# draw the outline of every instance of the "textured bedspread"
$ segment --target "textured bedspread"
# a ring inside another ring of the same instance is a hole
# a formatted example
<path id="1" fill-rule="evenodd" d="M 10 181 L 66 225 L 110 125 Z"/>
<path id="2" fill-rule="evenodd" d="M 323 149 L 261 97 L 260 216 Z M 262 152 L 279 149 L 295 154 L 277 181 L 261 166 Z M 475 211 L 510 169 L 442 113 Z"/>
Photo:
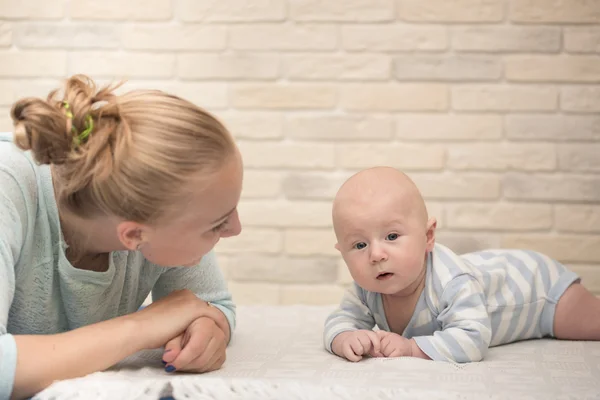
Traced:
<path id="1" fill-rule="evenodd" d="M 228 352 L 228 360 L 221 370 L 204 375 L 182 374 L 168 374 L 163 371 L 159 352 L 145 352 L 130 358 L 109 371 L 90 375 L 86 377 L 57 383 L 34 398 L 43 400 L 58 399 L 80 400 L 103 399 L 158 399 L 166 395 L 178 399 L 367 399 L 600 399 L 600 342 L 570 342 L 550 340 L 528 341 L 491 349 L 484 362 L 460 365 L 407 358 L 389 359 L 369 359 L 356 363 L 350 363 L 329 354 L 322 348 L 322 324 L 331 307 L 284 306 L 276 307 L 257 306 L 238 308 L 238 328 Z"/>

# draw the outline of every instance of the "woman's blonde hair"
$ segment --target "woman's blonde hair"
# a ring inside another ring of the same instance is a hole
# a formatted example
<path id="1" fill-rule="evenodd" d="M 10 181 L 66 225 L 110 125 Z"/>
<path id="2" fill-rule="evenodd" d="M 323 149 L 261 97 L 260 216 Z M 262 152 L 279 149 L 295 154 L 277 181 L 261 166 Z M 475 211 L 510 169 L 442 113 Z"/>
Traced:
<path id="1" fill-rule="evenodd" d="M 151 223 L 161 218 L 177 204 L 181 204 L 183 187 L 190 187 L 190 179 L 199 179 L 218 171 L 228 157 L 235 153 L 235 144 L 227 129 L 212 115 L 193 104 L 176 96 L 159 91 L 139 90 L 118 95 L 113 92 L 118 86 L 107 86 L 98 90 L 94 82 L 86 76 L 76 75 L 66 80 L 62 94 L 57 90 L 50 93 L 46 100 L 25 97 L 14 104 L 11 113 L 15 129 L 15 142 L 22 150 L 32 150 L 33 156 L 39 164 L 52 164 L 58 192 L 57 199 L 60 206 L 80 217 L 111 215 L 127 220 L 143 223 Z"/>

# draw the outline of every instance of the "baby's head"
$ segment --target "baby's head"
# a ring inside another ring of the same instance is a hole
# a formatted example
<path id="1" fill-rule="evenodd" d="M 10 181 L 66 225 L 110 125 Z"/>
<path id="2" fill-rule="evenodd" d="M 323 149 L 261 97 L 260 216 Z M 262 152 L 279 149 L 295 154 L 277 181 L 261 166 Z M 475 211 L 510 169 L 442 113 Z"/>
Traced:
<path id="1" fill-rule="evenodd" d="M 402 294 L 413 287 L 413 283 L 422 278 L 428 252 L 432 251 L 434 245 L 436 222 L 435 218 L 429 219 L 424 201 L 416 186 L 408 176 L 392 168 L 384 167 L 376 167 L 359 172 L 348 179 L 338 191 L 333 204 L 333 223 L 337 241 L 336 248 L 340 251 L 353 278 L 359 286 L 367 290 L 387 294 Z"/>

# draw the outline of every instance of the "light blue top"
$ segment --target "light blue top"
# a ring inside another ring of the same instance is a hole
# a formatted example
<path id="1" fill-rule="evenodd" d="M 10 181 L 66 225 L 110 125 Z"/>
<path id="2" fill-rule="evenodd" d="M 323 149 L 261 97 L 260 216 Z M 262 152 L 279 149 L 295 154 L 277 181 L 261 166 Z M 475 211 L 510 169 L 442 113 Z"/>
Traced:
<path id="1" fill-rule="evenodd" d="M 421 350 L 434 361 L 469 362 L 482 360 L 489 347 L 521 340 L 553 335 L 553 325 L 556 304 L 566 289 L 573 283 L 579 280 L 578 276 L 558 262 L 540 253 L 524 250 L 488 250 L 459 256 L 443 245 L 436 244 L 433 251 L 428 255 L 425 285 L 409 322 L 402 335 L 414 339 Z M 376 324 L 382 330 L 390 331 L 381 294 L 364 290 L 355 283 L 346 292 L 339 308 L 330 315 L 325 324 L 324 336 L 325 346 L 330 353 L 333 340 L 340 332 L 362 329 L 373 329 Z"/>
<path id="2" fill-rule="evenodd" d="M 50 170 L 49 166 L 39 166 L 32 161 L 30 155 L 19 150 L 10 141 L 12 135 L 0 133 L 0 399 L 8 399 L 12 391 L 16 366 L 17 350 L 13 335 L 26 334 L 55 334 L 137 311 L 151 291 L 155 301 L 175 290 L 187 288 L 219 308 L 227 318 L 232 332 L 235 326 L 235 306 L 213 252 L 206 255 L 196 267 L 163 268 L 148 262 L 139 252 L 119 251 L 110 254 L 108 271 L 96 272 L 74 268 L 66 258 Z"/>

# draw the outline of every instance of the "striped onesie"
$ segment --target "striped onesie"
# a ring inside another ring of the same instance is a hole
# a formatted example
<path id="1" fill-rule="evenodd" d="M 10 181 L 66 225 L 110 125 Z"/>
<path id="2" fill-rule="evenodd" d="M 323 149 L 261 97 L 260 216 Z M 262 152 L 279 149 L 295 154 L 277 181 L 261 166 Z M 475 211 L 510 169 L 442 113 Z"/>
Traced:
<path id="1" fill-rule="evenodd" d="M 556 304 L 567 288 L 573 283 L 579 281 L 579 277 L 558 262 L 540 253 L 523 250 L 490 250 L 471 253 L 459 256 L 443 245 L 436 244 L 433 251 L 428 255 L 425 287 L 418 300 L 413 314 L 402 336 L 414 339 L 421 350 L 433 360 L 457 362 L 481 361 L 489 347 L 522 340 L 553 335 L 553 324 Z M 386 318 L 381 294 L 364 290 L 354 283 L 346 292 L 339 308 L 332 313 L 325 322 L 324 339 L 327 350 L 332 352 L 331 347 L 334 337 L 342 332 L 363 329 L 371 330 L 376 324 L 381 330 L 390 331 Z"/>

